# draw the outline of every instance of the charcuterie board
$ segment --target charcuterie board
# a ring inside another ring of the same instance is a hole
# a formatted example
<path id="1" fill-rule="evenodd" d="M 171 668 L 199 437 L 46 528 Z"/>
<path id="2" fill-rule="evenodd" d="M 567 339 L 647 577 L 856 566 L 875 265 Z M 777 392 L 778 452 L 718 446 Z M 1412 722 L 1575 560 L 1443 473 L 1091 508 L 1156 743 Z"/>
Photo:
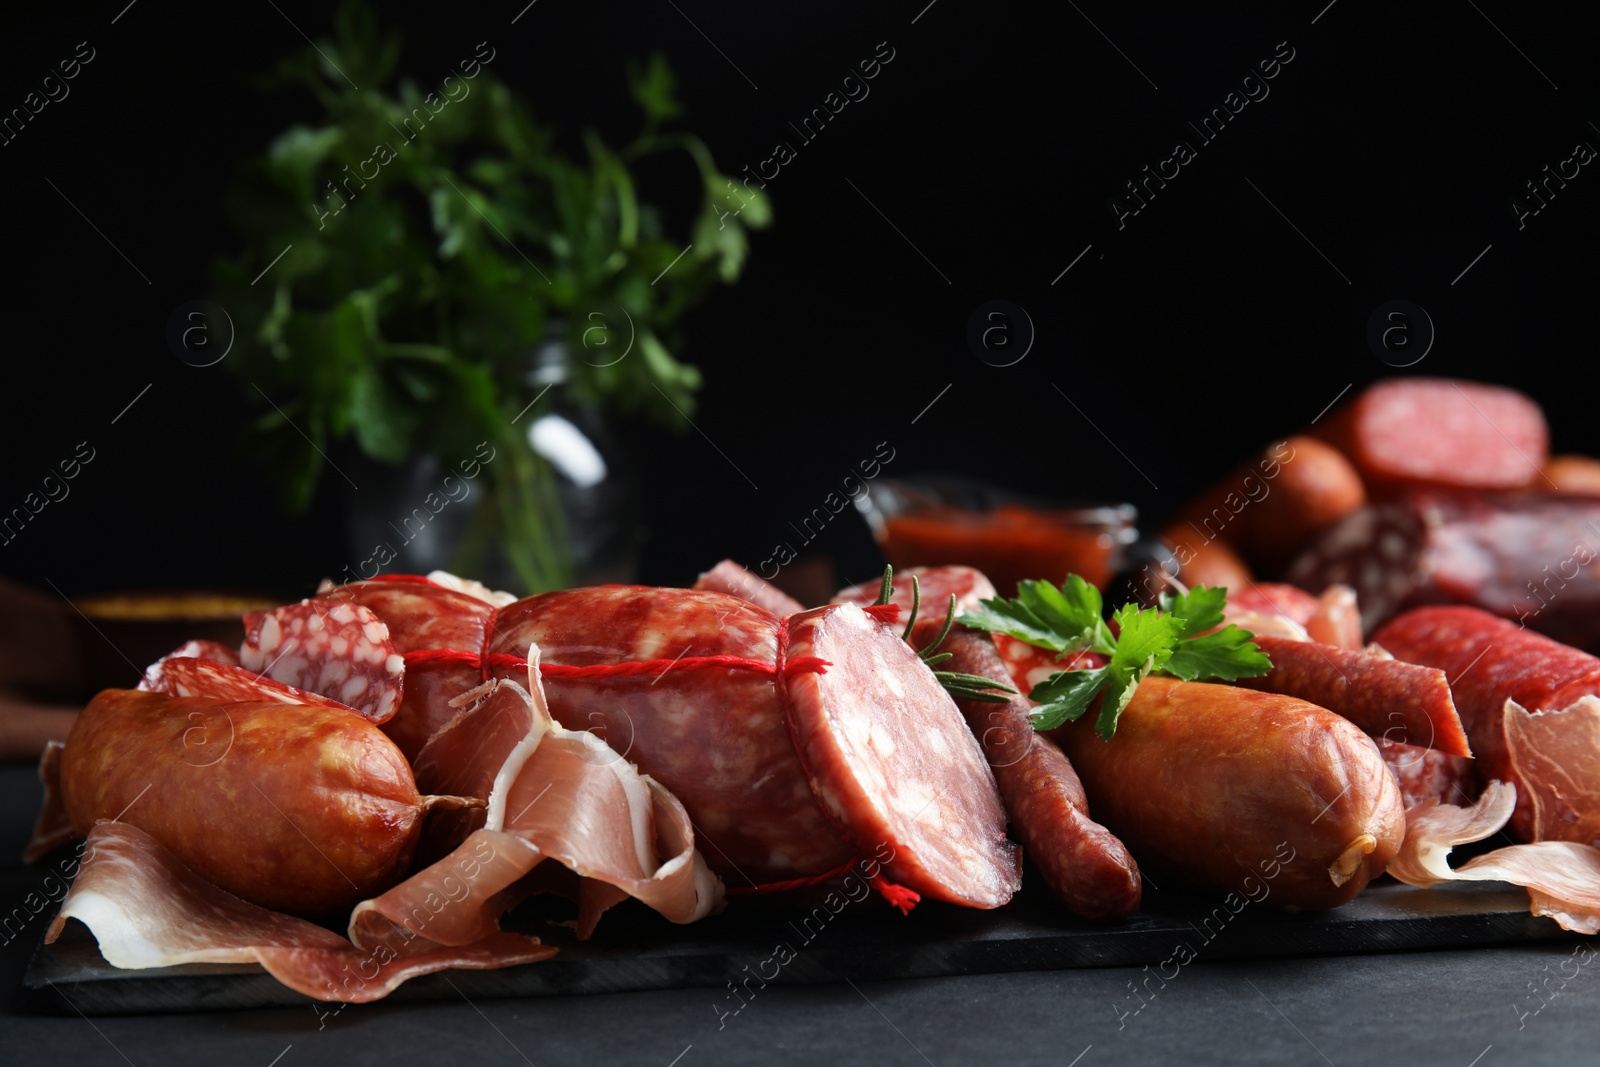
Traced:
<path id="1" fill-rule="evenodd" d="M 1425 891 L 1385 881 L 1336 910 L 1291 915 L 1254 903 L 1186 893 L 1149 891 L 1142 912 L 1123 923 L 1096 924 L 1073 918 L 1044 893 L 1024 892 L 1005 908 L 987 912 L 925 902 L 904 919 L 874 896 L 853 903 L 835 895 L 831 912 L 822 896 L 735 900 L 726 912 L 689 926 L 675 926 L 637 904 L 622 905 L 606 916 L 592 941 L 577 942 L 568 927 L 521 912 L 508 917 L 507 927 L 536 934 L 562 951 L 547 962 L 493 971 L 452 971 L 408 981 L 388 998 L 396 1001 L 574 995 L 702 986 L 723 1011 L 739 1008 L 729 982 L 744 992 L 770 985 L 933 977 L 976 973 L 1147 965 L 1170 978 L 1176 966 L 1232 958 L 1387 952 L 1475 946 L 1571 937 L 1551 920 L 1530 916 L 1525 890 L 1497 883 L 1475 883 Z M 56 944 L 41 947 L 24 978 L 42 1010 L 71 1011 L 50 986 L 66 991 L 74 1008 L 89 1015 L 304 1006 L 312 1001 L 280 984 L 255 965 L 193 965 L 146 971 L 119 970 L 105 963 L 87 929 L 72 922 Z"/>

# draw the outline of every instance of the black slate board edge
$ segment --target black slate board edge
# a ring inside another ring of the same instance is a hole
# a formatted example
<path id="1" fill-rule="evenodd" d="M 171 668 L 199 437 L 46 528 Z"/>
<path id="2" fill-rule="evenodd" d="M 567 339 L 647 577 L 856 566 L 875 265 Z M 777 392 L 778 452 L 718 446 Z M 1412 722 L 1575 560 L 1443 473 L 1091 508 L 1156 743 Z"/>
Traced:
<path id="1" fill-rule="evenodd" d="M 932 928 L 884 926 L 878 915 L 859 915 L 855 931 L 801 946 L 785 966 L 773 968 L 774 946 L 799 940 L 762 914 L 708 928 L 703 936 L 677 927 L 645 931 L 647 939 L 664 933 L 668 941 L 631 950 L 618 944 L 574 946 L 546 962 L 490 971 L 458 970 L 412 979 L 386 998 L 389 1003 L 603 994 L 670 988 L 706 988 L 709 1005 L 736 1008 L 730 983 L 752 993 L 768 985 L 791 985 L 1056 969 L 1140 966 L 1160 970 L 1177 962 L 1462 948 L 1576 937 L 1550 919 L 1529 915 L 1524 890 L 1483 882 L 1469 889 L 1416 890 L 1397 886 L 1377 887 L 1343 908 L 1317 914 L 1241 913 L 1215 930 L 1203 921 L 1212 911 L 1180 906 L 1165 914 L 1145 913 L 1117 926 L 1096 926 L 1074 920 L 1043 922 L 1026 913 L 977 913 L 990 927 L 974 930 L 973 912 L 937 913 Z M 88 929 L 71 922 L 56 946 L 40 945 L 23 979 L 33 1007 L 42 1013 L 98 1015 L 183 1012 L 301 1006 L 325 1013 L 342 1009 L 294 992 L 254 965 L 192 965 L 144 971 L 119 970 L 104 962 Z M 1177 952 L 1182 943 L 1193 957 Z"/>

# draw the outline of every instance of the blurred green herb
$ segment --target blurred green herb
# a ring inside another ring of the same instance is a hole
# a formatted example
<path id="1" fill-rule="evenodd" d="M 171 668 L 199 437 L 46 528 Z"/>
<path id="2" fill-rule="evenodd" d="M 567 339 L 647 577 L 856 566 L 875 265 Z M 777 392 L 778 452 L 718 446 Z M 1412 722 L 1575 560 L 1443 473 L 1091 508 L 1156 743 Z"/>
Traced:
<path id="1" fill-rule="evenodd" d="M 765 196 L 722 175 L 701 139 L 662 127 L 682 114 L 672 73 L 660 55 L 628 70 L 631 94 L 645 115 L 641 133 L 630 145 L 613 151 L 593 131 L 582 134 L 583 160 L 558 151 L 555 138 L 489 69 L 496 53 L 488 45 L 418 84 L 405 77 L 389 92 L 401 51 L 397 34 L 380 32 L 370 8 L 347 1 L 337 11 L 334 36 L 284 62 L 273 82 L 304 85 L 321 105 L 321 116 L 286 130 L 248 168 L 229 198 L 247 253 L 215 266 L 216 299 L 233 313 L 241 334 L 231 366 L 273 402 L 251 431 L 250 448 L 274 467 L 289 511 L 304 510 L 314 493 L 331 442 L 350 439 L 372 459 L 393 464 L 430 452 L 449 464 L 483 440 L 510 441 L 510 422 L 534 397 L 527 380 L 530 352 L 560 323 L 573 358 L 567 387 L 574 401 L 648 413 L 670 426 L 688 418 L 701 374 L 672 353 L 673 330 L 684 311 L 739 275 L 748 251 L 747 228 L 767 227 L 772 214 Z M 695 168 L 702 191 L 690 234 L 668 234 L 661 211 L 638 196 L 634 165 L 659 153 L 679 153 Z M 527 585 L 550 585 L 559 575 L 524 573 Z"/>

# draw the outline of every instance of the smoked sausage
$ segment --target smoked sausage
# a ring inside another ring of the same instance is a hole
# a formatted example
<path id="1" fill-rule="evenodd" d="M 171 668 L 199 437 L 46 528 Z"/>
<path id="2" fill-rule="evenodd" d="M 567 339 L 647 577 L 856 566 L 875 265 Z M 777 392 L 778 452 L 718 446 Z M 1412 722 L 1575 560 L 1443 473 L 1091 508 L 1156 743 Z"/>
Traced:
<path id="1" fill-rule="evenodd" d="M 1053 895 L 1074 913 L 1094 920 L 1122 919 L 1138 910 L 1142 896 L 1142 882 L 1137 864 L 1120 839 L 1089 817 L 1089 805 L 1081 783 L 1069 760 L 1051 740 L 1037 733 L 1028 717 L 1030 702 L 1020 693 L 1005 703 L 956 700 L 993 769 L 1012 829 Z M 937 649 L 953 655 L 941 668 L 1006 682 L 1008 671 L 989 635 L 957 627 Z"/>
<path id="2" fill-rule="evenodd" d="M 431 799 L 420 796 L 404 756 L 375 725 L 349 709 L 259 701 L 227 703 L 144 691 L 104 690 L 78 716 L 61 755 L 59 786 L 75 832 L 82 835 L 104 818 L 127 822 L 147 832 L 202 877 L 258 905 L 305 915 L 332 914 L 389 887 L 403 876 Z"/>
<path id="3" fill-rule="evenodd" d="M 1347 902 L 1381 872 L 1399 849 L 1406 826 L 1400 787 L 1371 739 L 1343 717 L 1298 699 L 1233 687 L 1151 675 L 1141 682 L 1109 742 L 1094 736 L 1091 715 L 1052 731 L 1078 772 L 1097 817 L 1127 843 L 1143 868 L 1171 870 L 1196 883 L 1246 894 L 1287 909 L 1325 909 Z M 1251 880 L 1270 887 L 1263 898 L 1253 896 Z"/>

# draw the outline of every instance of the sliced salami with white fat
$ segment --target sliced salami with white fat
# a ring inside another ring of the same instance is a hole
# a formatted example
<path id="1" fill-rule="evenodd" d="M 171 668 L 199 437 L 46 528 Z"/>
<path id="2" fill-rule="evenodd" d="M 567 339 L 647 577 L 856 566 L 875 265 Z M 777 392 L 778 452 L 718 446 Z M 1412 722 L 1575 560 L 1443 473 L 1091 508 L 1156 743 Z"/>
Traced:
<path id="1" fill-rule="evenodd" d="M 353 708 L 375 723 L 387 722 L 399 708 L 403 692 L 404 659 L 396 650 L 386 625 L 371 609 L 355 604 L 317 598 L 251 616 L 249 632 L 240 653 L 241 666 L 298 689 L 324 696 Z"/>
<path id="2" fill-rule="evenodd" d="M 174 654 L 150 666 L 137 688 L 144 691 L 165 693 L 180 697 L 202 697 L 219 702 L 267 701 L 292 705 L 317 705 L 350 709 L 345 704 L 318 694 L 305 691 L 238 666 L 202 658 Z"/>
<path id="3" fill-rule="evenodd" d="M 972 907 L 991 908 L 1005 904 L 1020 886 L 1021 853 L 1005 836 L 1006 816 L 993 775 L 981 749 L 951 697 L 893 628 L 877 622 L 855 604 L 838 604 L 795 615 L 788 620 L 788 657 L 818 657 L 829 665 L 825 673 L 794 672 L 783 678 L 791 724 L 813 787 L 832 817 L 851 834 L 860 853 L 878 857 L 893 880 L 929 897 Z"/>

